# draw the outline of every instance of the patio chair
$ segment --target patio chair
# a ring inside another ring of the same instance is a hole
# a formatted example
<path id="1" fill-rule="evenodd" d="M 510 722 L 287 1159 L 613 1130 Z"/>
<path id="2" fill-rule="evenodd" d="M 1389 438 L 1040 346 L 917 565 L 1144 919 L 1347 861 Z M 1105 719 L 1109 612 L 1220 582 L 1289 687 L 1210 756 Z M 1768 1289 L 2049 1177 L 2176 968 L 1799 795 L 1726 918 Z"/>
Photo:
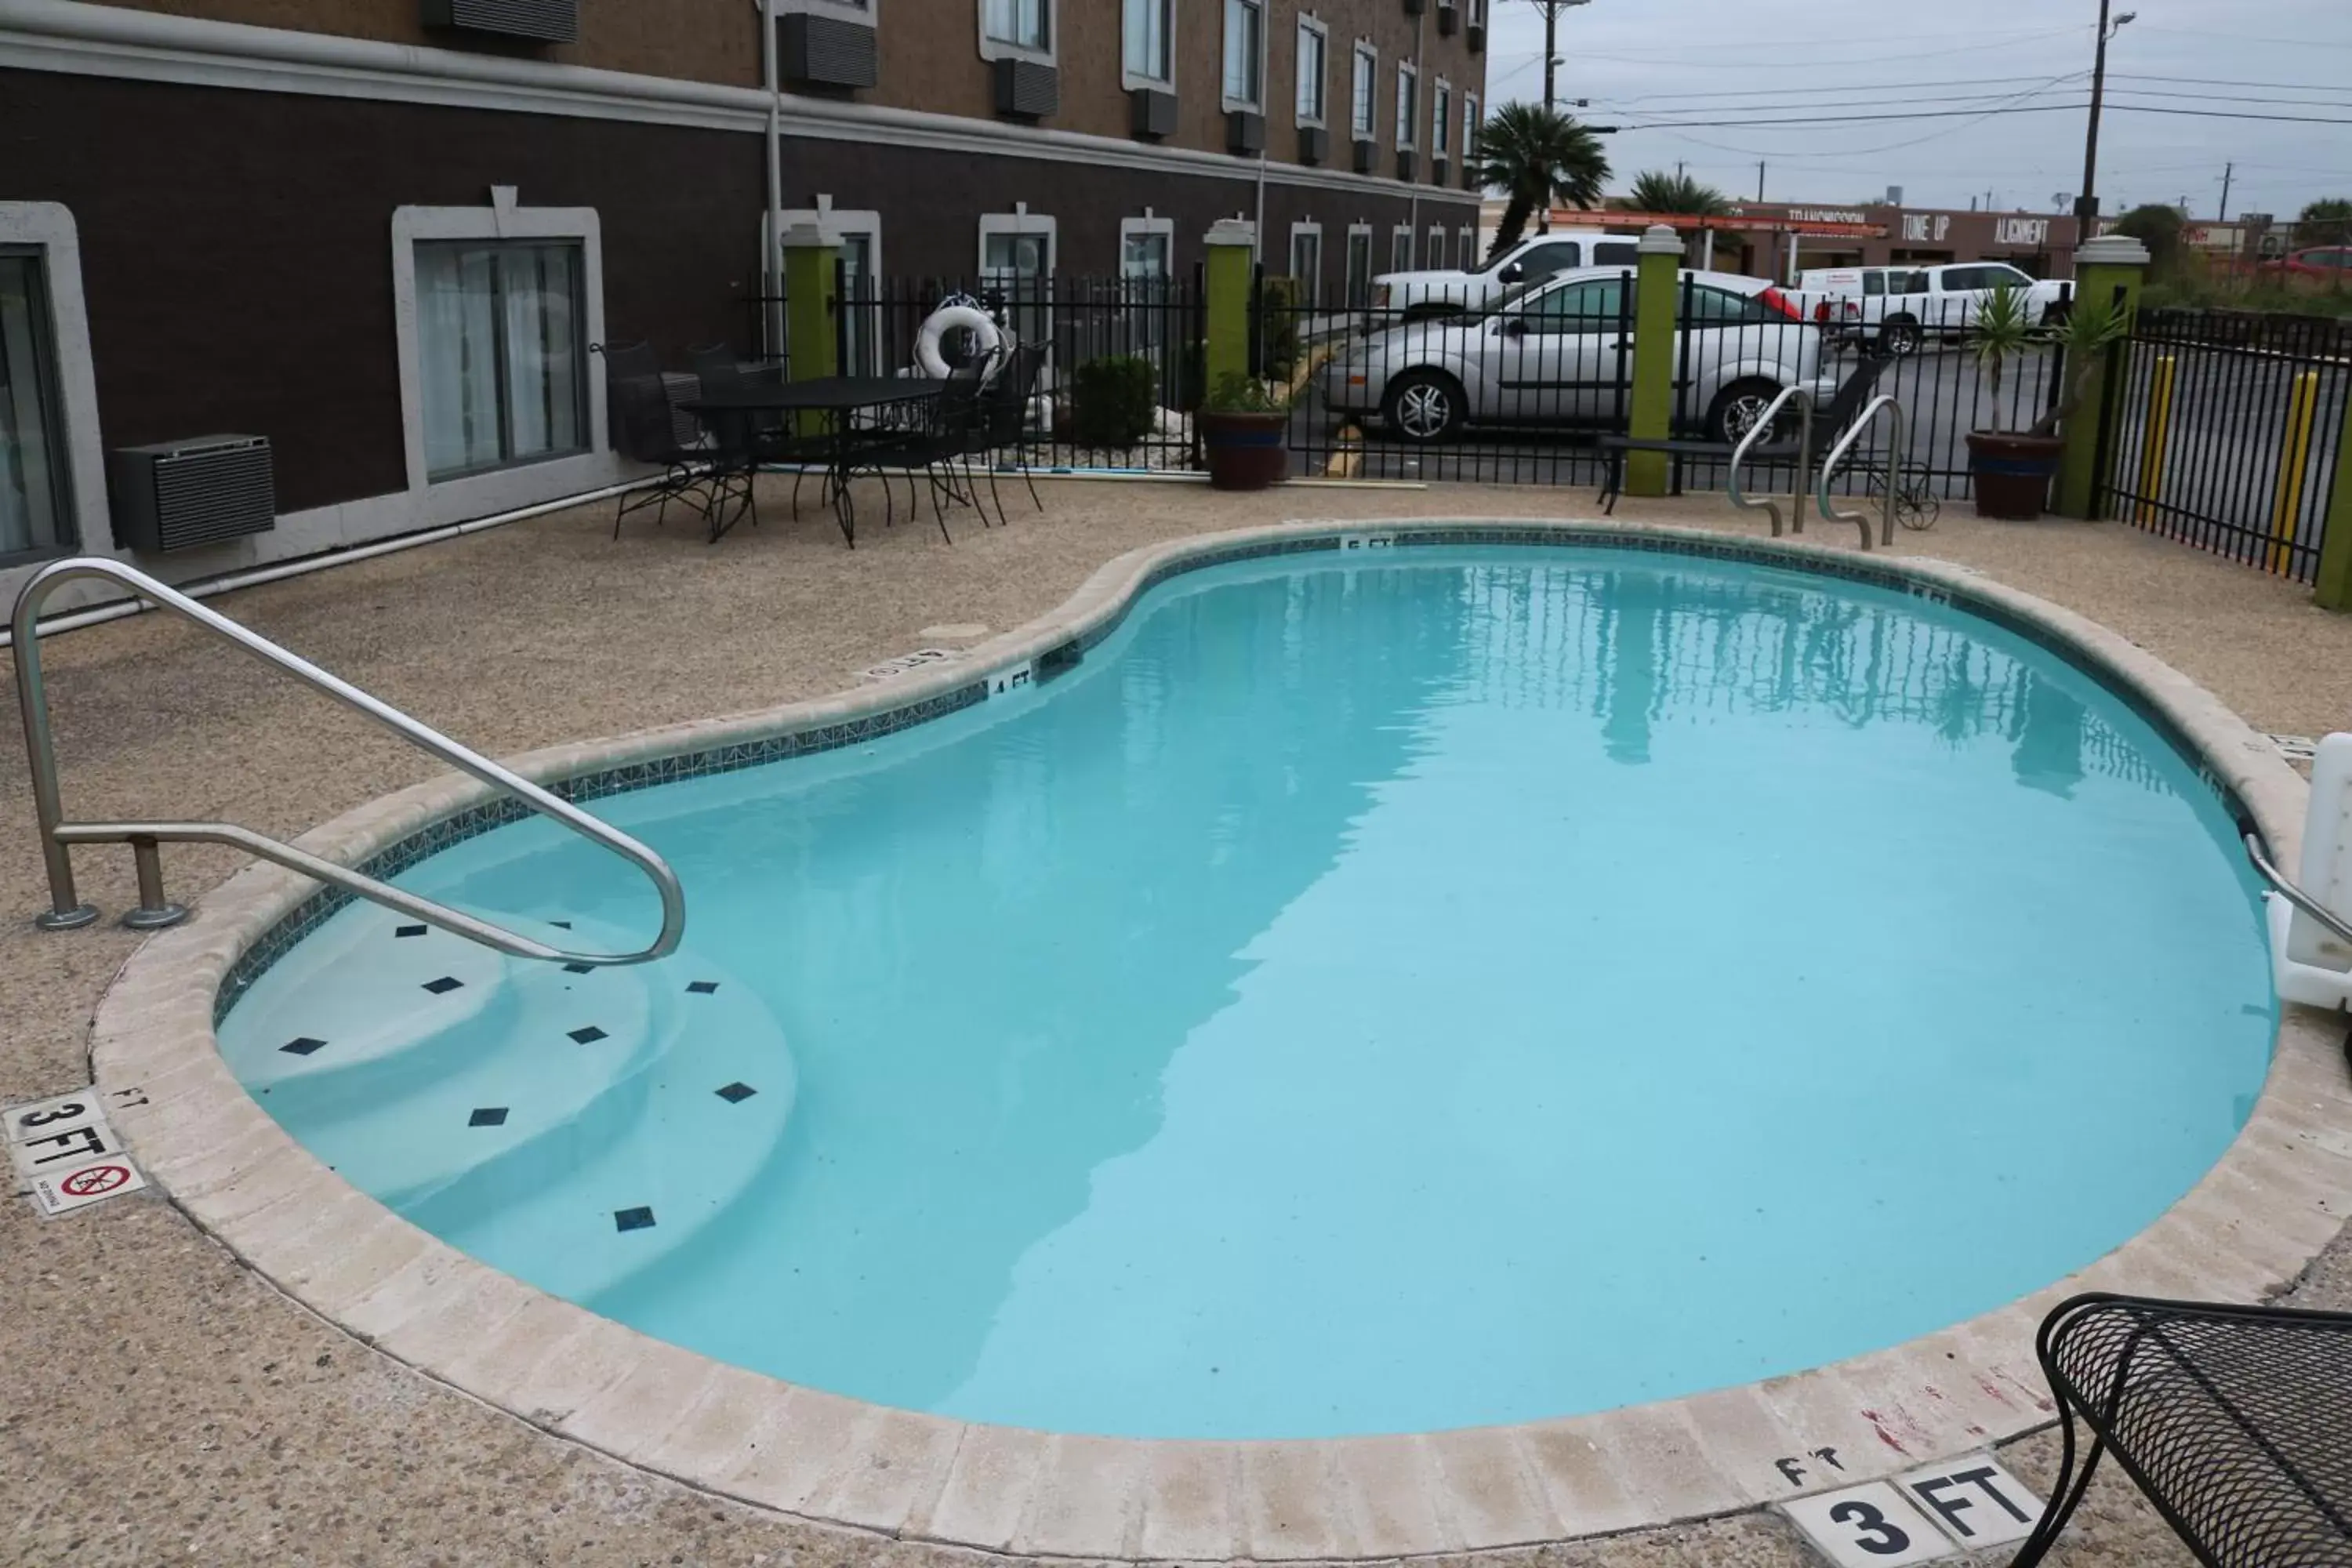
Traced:
<path id="1" fill-rule="evenodd" d="M 748 426 L 751 461 L 756 465 L 792 466 L 795 470 L 791 501 L 793 516 L 797 519 L 800 485 L 812 466 L 822 468 L 831 461 L 833 447 L 825 436 L 799 434 L 790 415 L 779 412 L 750 416 L 740 422 Z M 688 354 L 706 393 L 720 395 L 749 388 L 755 384 L 730 346 L 720 343 L 689 348 Z"/>
<path id="2" fill-rule="evenodd" d="M 953 500 L 979 506 L 970 473 L 970 460 L 982 416 L 982 400 L 988 359 L 956 367 L 944 380 L 940 395 L 932 401 L 926 426 L 858 447 L 852 460 L 855 468 L 875 470 L 883 480 L 886 499 L 886 525 L 894 520 L 895 506 L 886 469 L 901 468 L 908 473 L 911 515 L 919 503 L 912 470 L 921 468 L 929 483 L 933 512 L 944 539 L 952 543 L 940 500 L 942 492 Z M 953 483 L 956 465 L 963 468 L 964 488 L 960 493 Z"/>
<path id="3" fill-rule="evenodd" d="M 1812 446 L 1802 454 L 1809 465 L 1816 465 L 1861 411 L 1885 371 L 1895 363 L 1894 356 L 1877 355 L 1862 358 L 1840 386 L 1831 403 L 1816 412 L 1811 422 Z M 1727 459 L 1736 449 L 1737 443 L 1697 438 L 1639 438 L 1622 433 L 1602 434 L 1597 444 L 1606 458 L 1605 479 L 1600 496 L 1605 515 L 1611 515 L 1622 488 L 1625 456 L 1629 451 L 1664 452 L 1680 464 L 1685 458 Z M 1792 463 L 1801 454 L 1797 441 L 1769 438 L 1751 450 L 1750 461 L 1760 463 Z"/>
<path id="4" fill-rule="evenodd" d="M 2039 1526 L 2012 1561 L 2012 1568 L 2042 1563 L 2082 1500 L 2101 1457 L 2110 1451 L 2196 1558 L 2210 1568 L 2307 1568 L 2352 1563 L 2352 1314 L 2171 1301 L 2094 1293 L 2071 1299 L 2044 1319 L 2036 1350 L 2061 1411 L 2062 1450 L 2058 1479 Z M 2078 1455 L 2078 1426 L 2090 1436 L 2087 1457 Z"/>
<path id="5" fill-rule="evenodd" d="M 1042 345 L 1024 343 L 1013 349 L 1003 370 L 986 388 L 971 440 L 972 453 L 983 457 L 1000 525 L 1007 521 L 997 483 L 998 456 L 1008 453 L 1028 489 L 1035 510 L 1043 510 L 1026 459 L 1029 434 L 1028 424 L 1036 384 L 1049 350 Z"/>
<path id="6" fill-rule="evenodd" d="M 662 479 L 649 489 L 623 494 L 616 512 L 613 537 L 617 540 L 623 521 L 631 512 L 651 506 L 657 510 L 657 526 L 666 521 L 667 507 L 673 500 L 686 504 L 707 520 L 710 510 L 709 464 L 712 455 L 694 420 L 677 405 L 697 394 L 693 377 L 664 375 L 649 342 L 594 346 L 606 363 L 608 423 L 614 448 L 633 460 L 662 466 Z"/>

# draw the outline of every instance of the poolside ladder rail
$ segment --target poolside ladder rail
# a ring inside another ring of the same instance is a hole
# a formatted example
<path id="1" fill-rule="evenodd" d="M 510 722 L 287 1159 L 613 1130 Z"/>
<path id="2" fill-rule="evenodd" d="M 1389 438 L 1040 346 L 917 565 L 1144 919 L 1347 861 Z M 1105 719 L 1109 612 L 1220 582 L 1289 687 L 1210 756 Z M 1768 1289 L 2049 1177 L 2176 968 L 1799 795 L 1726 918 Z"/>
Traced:
<path id="1" fill-rule="evenodd" d="M 1782 518 L 1776 502 L 1770 499 L 1752 500 L 1744 494 L 1740 476 L 1755 445 L 1775 428 L 1782 408 L 1793 398 L 1798 403 L 1801 420 L 1791 510 L 1793 532 L 1803 532 L 1802 501 L 1807 490 L 1806 473 L 1812 436 L 1813 410 L 1811 396 L 1801 386 L 1792 385 L 1783 388 L 1739 441 L 1732 454 L 1727 483 L 1727 497 L 1734 509 L 1748 511 L 1761 510 L 1769 514 L 1772 538 L 1782 536 Z"/>
<path id="2" fill-rule="evenodd" d="M 638 963 L 665 957 L 677 947 L 686 923 L 684 896 L 675 871 L 653 850 L 555 795 L 127 564 L 106 558 L 80 557 L 52 562 L 36 573 L 18 595 L 12 619 L 18 691 L 37 825 L 52 903 L 34 922 L 44 931 L 73 930 L 93 923 L 99 912 L 78 898 L 70 858 L 71 845 L 127 842 L 133 854 L 141 902 L 121 920 L 131 930 L 157 930 L 185 920 L 189 910 L 164 897 L 159 845 L 165 842 L 205 842 L 230 846 L 515 957 L 604 966 Z M 106 580 L 224 639 L 387 728 L 414 745 L 635 865 L 655 885 L 662 903 L 662 925 L 653 943 L 637 952 L 608 954 L 564 951 L 416 895 L 286 843 L 234 824 L 173 821 L 74 823 L 63 818 L 37 626 L 38 612 L 50 595 L 68 582 Z"/>
<path id="3" fill-rule="evenodd" d="M 1821 517 L 1827 521 L 1854 523 L 1859 527 L 1861 546 L 1865 552 L 1873 548 L 1868 513 L 1836 510 L 1829 491 L 1832 480 L 1847 456 L 1882 411 L 1894 415 L 1890 428 L 1890 447 L 1882 502 L 1883 530 L 1879 544 L 1891 547 L 1894 541 L 1902 471 L 1906 456 L 1906 426 L 1901 404 L 1893 395 L 1881 394 L 1870 401 L 1823 461 L 1817 479 L 1816 499 Z"/>

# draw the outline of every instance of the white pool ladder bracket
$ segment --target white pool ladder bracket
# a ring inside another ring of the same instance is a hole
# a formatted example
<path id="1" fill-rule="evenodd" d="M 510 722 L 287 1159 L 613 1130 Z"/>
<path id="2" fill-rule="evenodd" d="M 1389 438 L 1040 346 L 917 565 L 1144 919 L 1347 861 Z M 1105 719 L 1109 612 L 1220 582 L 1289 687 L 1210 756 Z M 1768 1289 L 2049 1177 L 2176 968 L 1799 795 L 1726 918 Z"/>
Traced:
<path id="1" fill-rule="evenodd" d="M 159 845 L 164 842 L 206 842 L 231 846 L 515 957 L 602 966 L 643 963 L 667 956 L 677 947 L 686 922 L 683 891 L 673 869 L 648 847 L 576 806 L 131 566 L 107 558 L 81 557 L 54 562 L 37 572 L 19 593 L 12 616 L 17 681 L 40 846 L 50 888 L 51 907 L 34 920 L 45 931 L 71 931 L 95 922 L 99 911 L 79 900 L 69 855 L 72 844 L 129 843 L 133 852 L 141 903 L 121 920 L 133 930 L 157 930 L 184 921 L 189 911 L 164 895 Z M 419 748 L 633 863 L 655 884 L 662 903 L 661 930 L 648 948 L 624 955 L 565 952 L 404 890 L 288 844 L 233 824 L 197 822 L 67 822 L 63 818 L 37 626 L 38 610 L 51 594 L 70 581 L 107 580 L 226 640 L 389 729 Z"/>

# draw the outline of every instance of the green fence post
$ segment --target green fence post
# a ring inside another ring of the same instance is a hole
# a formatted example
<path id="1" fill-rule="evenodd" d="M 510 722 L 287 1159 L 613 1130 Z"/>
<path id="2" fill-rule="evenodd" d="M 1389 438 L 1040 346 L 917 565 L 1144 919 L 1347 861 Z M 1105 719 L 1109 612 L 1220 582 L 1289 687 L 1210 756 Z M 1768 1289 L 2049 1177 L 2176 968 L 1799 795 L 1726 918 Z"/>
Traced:
<path id="1" fill-rule="evenodd" d="M 2054 510 L 2062 516 L 2093 520 L 2095 504 L 2113 476 L 2099 474 L 2103 429 L 2107 422 L 2106 392 L 2110 379 L 2104 367 L 2091 375 L 2081 405 L 2064 420 L 2062 434 L 2064 443 L 2057 480 Z M 2084 241 L 2076 250 L 2074 309 L 2095 308 L 2122 295 L 2120 308 L 2127 323 L 2134 318 L 2150 254 L 2140 241 L 2126 235 L 2112 234 Z M 2128 339 L 2118 341 L 2110 351 L 2117 361 L 2112 383 L 2119 388 L 2128 384 Z M 2064 372 L 2071 384 L 2081 368 L 2069 363 Z"/>
<path id="2" fill-rule="evenodd" d="M 1674 396 L 1675 316 L 1684 243 L 1675 230 L 1663 224 L 1650 226 L 1639 241 L 1628 434 L 1635 439 L 1663 440 L 1670 434 Z M 1636 451 L 1626 454 L 1623 493 L 1637 497 L 1660 497 L 1667 493 L 1669 465 L 1665 453 Z"/>
<path id="3" fill-rule="evenodd" d="M 2352 610 L 2352 408 L 2342 411 L 2329 502 L 2324 514 L 2321 552 L 2315 582 L 2315 602 L 2324 608 L 2339 611 Z"/>
<path id="4" fill-rule="evenodd" d="M 1255 224 L 1240 219 L 1219 219 L 1205 235 L 1205 334 L 1202 395 L 1213 395 L 1225 374 L 1247 374 L 1252 283 L 1256 238 Z"/>

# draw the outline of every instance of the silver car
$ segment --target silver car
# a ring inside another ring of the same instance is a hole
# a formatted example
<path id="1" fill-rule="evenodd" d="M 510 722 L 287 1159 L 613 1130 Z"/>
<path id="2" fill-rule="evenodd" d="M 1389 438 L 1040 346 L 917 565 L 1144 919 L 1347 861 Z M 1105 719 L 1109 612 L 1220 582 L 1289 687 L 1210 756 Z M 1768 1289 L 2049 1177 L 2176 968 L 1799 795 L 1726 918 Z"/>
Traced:
<path id="1" fill-rule="evenodd" d="M 1506 293 L 1482 312 L 1380 329 L 1339 349 L 1319 373 L 1321 392 L 1332 411 L 1361 420 L 1377 416 L 1391 433 L 1408 441 L 1433 442 L 1455 437 L 1466 424 L 1529 426 L 1615 423 L 1632 374 L 1631 276 L 1620 266 L 1573 269 Z M 1801 385 L 1821 405 L 1835 395 L 1836 377 L 1823 377 L 1822 331 L 1767 280 L 1735 274 L 1685 270 L 1674 355 L 1678 390 L 1675 406 L 1708 437 L 1737 441 L 1786 386 Z"/>

